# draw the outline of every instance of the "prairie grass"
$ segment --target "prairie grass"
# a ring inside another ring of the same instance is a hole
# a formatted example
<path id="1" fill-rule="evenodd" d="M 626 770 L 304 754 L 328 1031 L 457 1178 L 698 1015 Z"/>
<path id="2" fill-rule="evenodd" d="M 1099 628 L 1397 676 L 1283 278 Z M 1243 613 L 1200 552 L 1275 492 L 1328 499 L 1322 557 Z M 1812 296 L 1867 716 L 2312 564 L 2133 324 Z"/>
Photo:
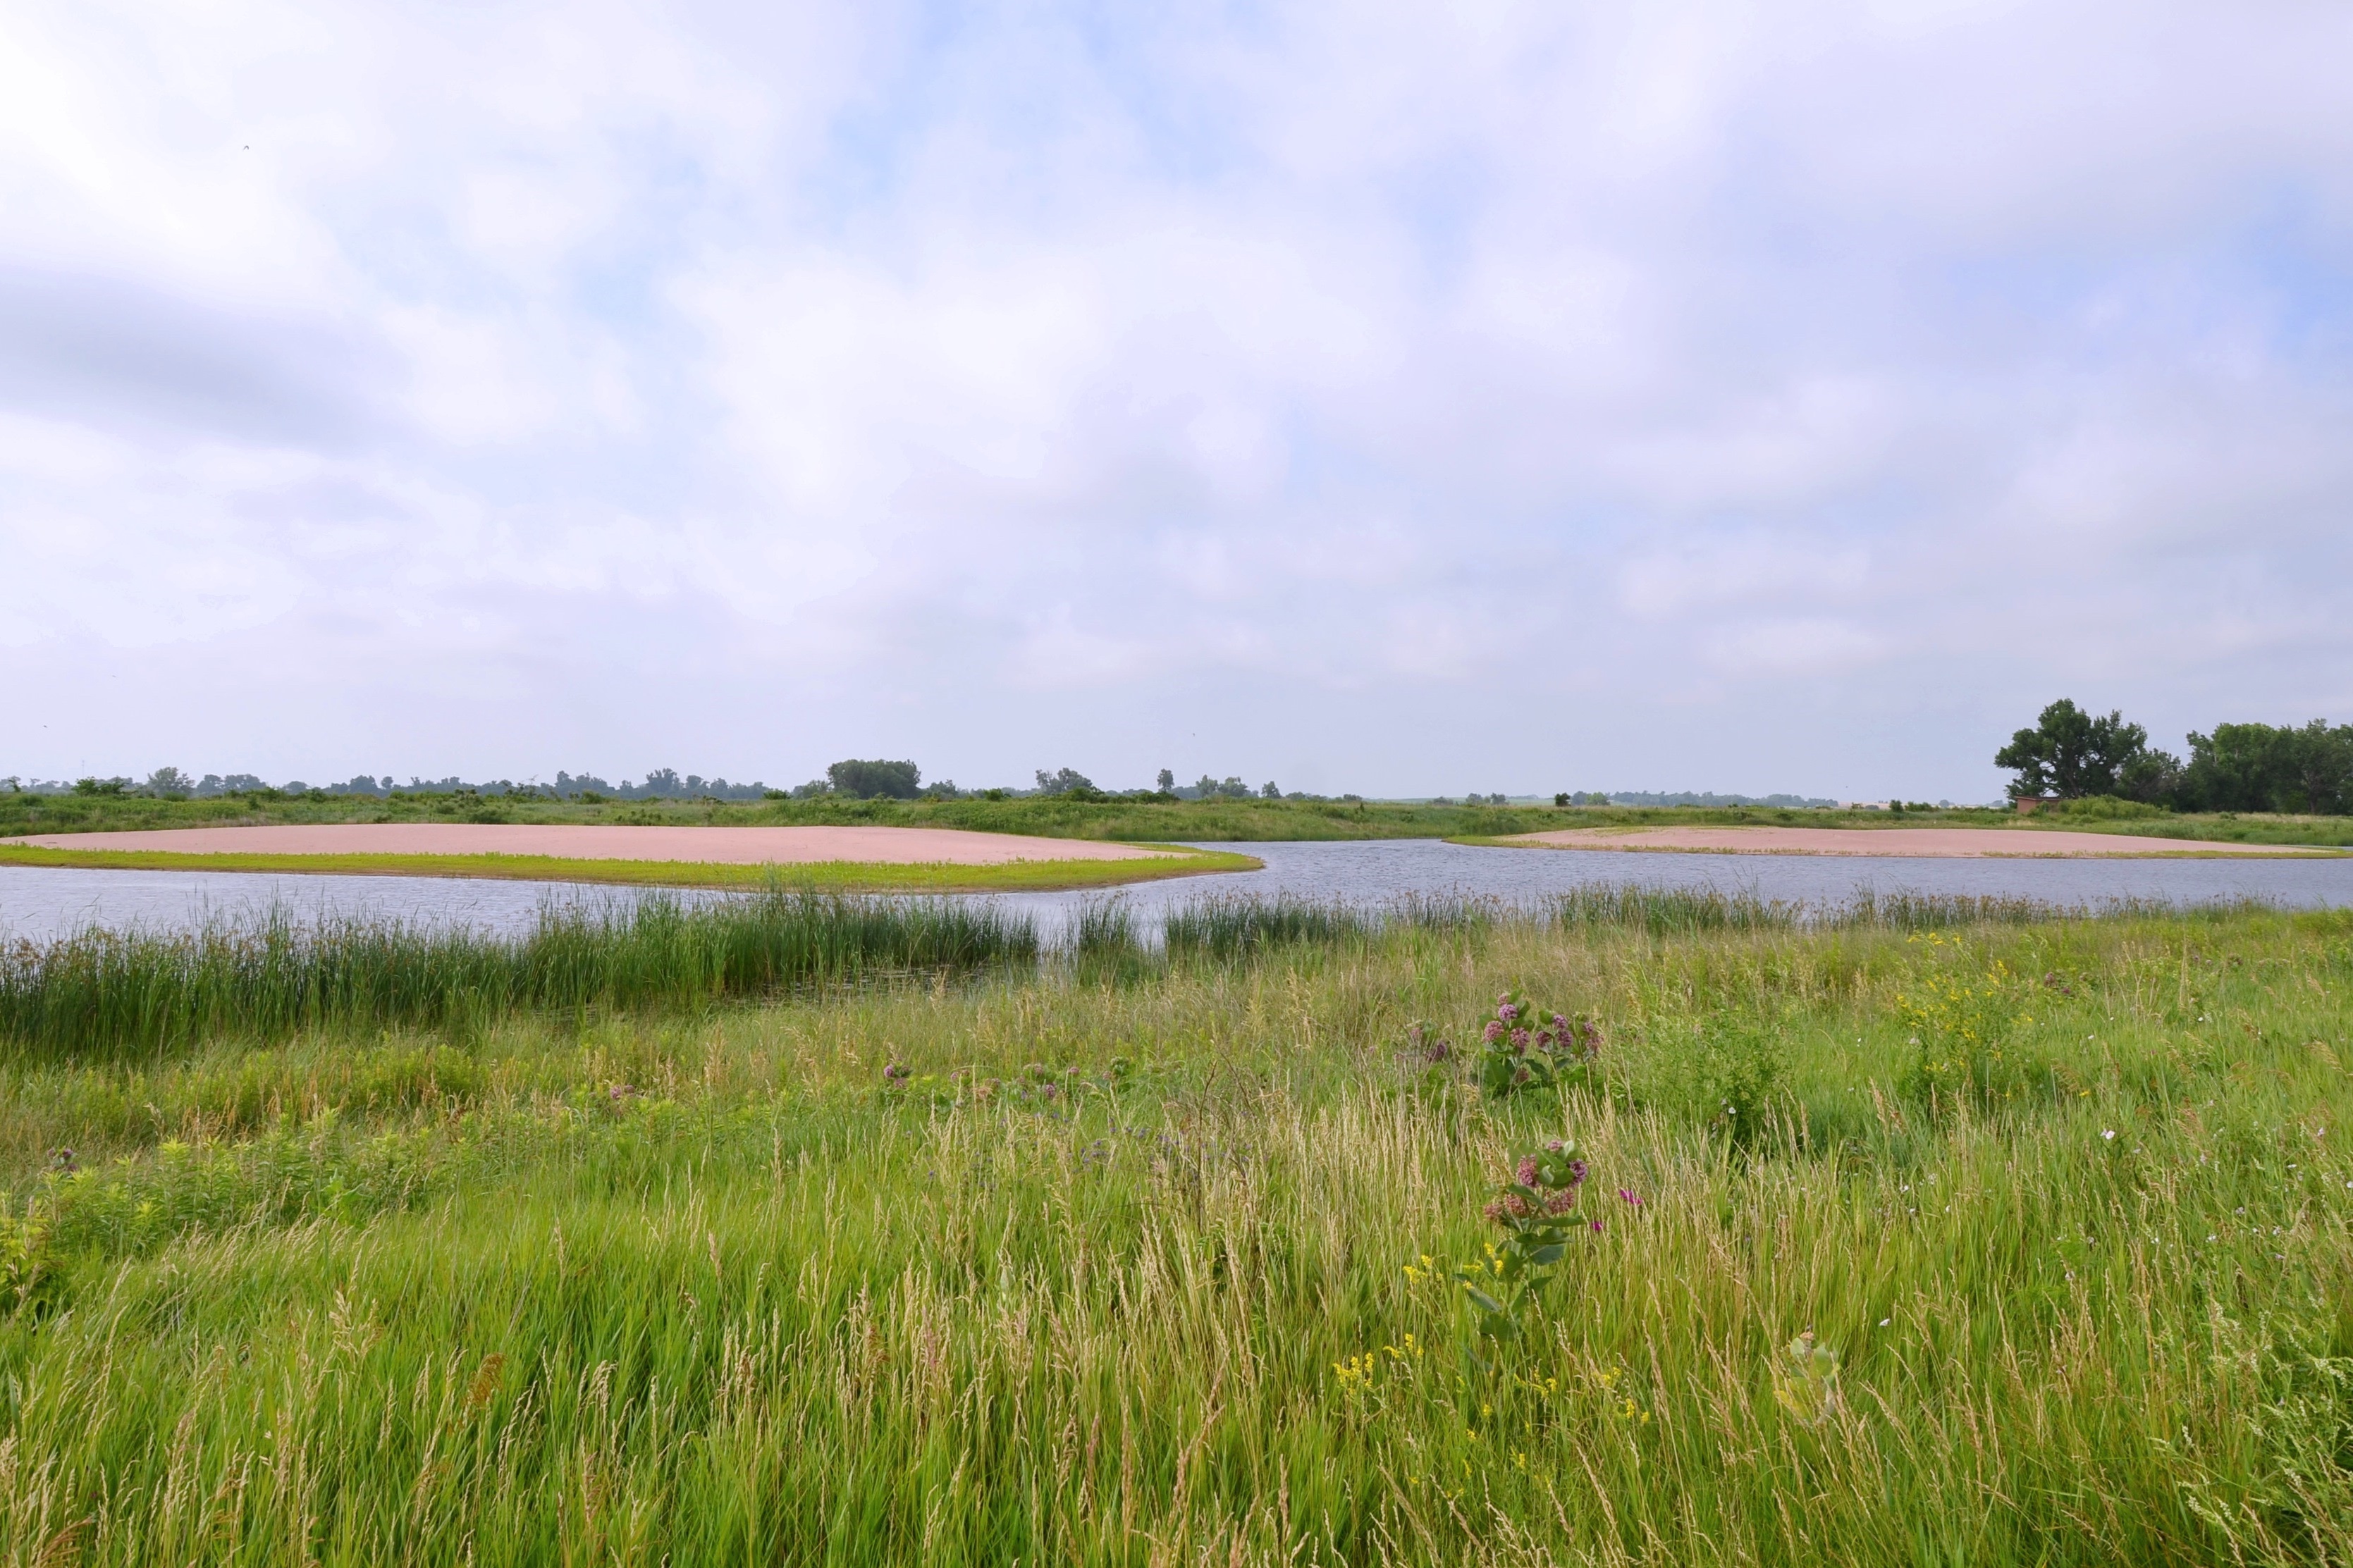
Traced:
<path id="1" fill-rule="evenodd" d="M 11 1194 L 0 1246 L 0 1552 L 23 1562 L 1829 1563 L 2345 1563 L 2353 1560 L 2353 1167 L 2345 1151 L 2353 919 L 2253 910 L 2078 919 L 1763 919 L 1628 898 L 1562 919 L 1467 908 L 1355 924 L 1203 915 L 1201 941 L 1122 968 L 1145 944 L 1110 912 L 1066 961 L 856 976 L 741 1003 L 502 1017 L 466 1032 L 330 1016 L 269 1041 L 213 1036 L 163 1051 L 15 1049 L 0 1068 L 0 1175 Z M 1471 1364 L 1440 1265 L 1482 1258 L 1482 1205 L 1515 1154 L 1566 1133 L 1591 1163 L 1591 1231 L 1516 1350 Z M 1444 1053 L 1404 1045 L 1416 1020 L 1466 1041 L 1507 985 L 1602 1022 L 1601 1070 L 1568 1096 L 1478 1099 Z M 1728 1052 L 1769 1060 L 1758 1132 L 1725 1129 L 1708 1072 Z M 1922 1074 L 1968 1036 L 2004 1064 L 1980 1085 Z"/>

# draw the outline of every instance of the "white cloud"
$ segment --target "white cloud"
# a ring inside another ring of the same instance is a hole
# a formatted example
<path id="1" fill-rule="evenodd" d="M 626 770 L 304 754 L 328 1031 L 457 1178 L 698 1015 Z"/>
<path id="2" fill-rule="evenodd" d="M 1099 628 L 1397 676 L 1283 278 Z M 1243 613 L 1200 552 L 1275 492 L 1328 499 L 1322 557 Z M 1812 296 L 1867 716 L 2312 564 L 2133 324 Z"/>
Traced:
<path id="1" fill-rule="evenodd" d="M 1177 11 L 1105 24 L 1046 10 L 929 21 L 889 6 L 295 7 L 258 0 L 230 8 L 30 5 L 0 39 L 0 641 L 63 664 L 79 639 L 185 669 L 271 647 L 254 677 L 86 709 L 42 742 L 143 770 L 173 736 L 212 737 L 214 767 L 540 769 L 642 767 L 649 745 L 683 765 L 800 777 L 879 732 L 965 781 L 1068 761 L 1106 779 L 1315 763 L 1345 788 L 1459 788 L 1454 749 L 1541 717 L 1521 788 L 1549 769 L 1844 795 L 1985 795 L 1992 740 L 2061 689 L 2175 729 L 2280 702 L 2352 712 L 2346 422 L 2352 134 L 2335 77 L 2353 26 L 2336 5 L 1975 5 L 1285 6 L 1252 18 Z M 338 679 L 353 710 L 323 730 L 285 717 Z M 610 700 L 657 669 L 695 672 L 649 707 Z"/>

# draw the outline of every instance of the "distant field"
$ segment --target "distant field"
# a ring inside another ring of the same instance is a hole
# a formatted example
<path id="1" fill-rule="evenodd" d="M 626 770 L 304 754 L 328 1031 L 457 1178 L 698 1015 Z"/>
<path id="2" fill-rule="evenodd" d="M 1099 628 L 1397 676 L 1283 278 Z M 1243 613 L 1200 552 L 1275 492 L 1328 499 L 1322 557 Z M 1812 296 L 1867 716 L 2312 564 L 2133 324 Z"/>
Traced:
<path id="1" fill-rule="evenodd" d="M 1560 827 L 1639 824 L 1743 824 L 1878 828 L 1909 826 L 2003 826 L 2020 822 L 2010 813 L 1974 809 L 1898 813 L 1767 808 L 1462 806 L 1277 801 L 1225 801 L 1170 804 L 1075 801 L 1055 798 L 929 803 L 830 801 L 745 803 L 633 802 L 596 805 L 427 795 L 394 798 L 332 797 L 250 801 L 244 797 L 178 802 L 121 797 L 0 795 L 0 836 L 224 824 L 465 821 L 759 825 L 864 824 L 953 826 L 984 831 L 1153 843 L 1505 836 Z M 2031 825 L 2211 841 L 2353 846 L 2353 818 L 2251 816 L 2184 816 L 2095 801 L 2067 813 L 2038 816 Z"/>
<path id="2" fill-rule="evenodd" d="M 1106 906 L 1057 954 L 1008 915 L 791 894 L 706 912 L 662 907 L 507 940 L 366 927 L 79 942 L 0 959 L 0 1552 L 25 1563 L 1193 1563 L 2330 1564 L 2353 1556 L 2353 915 L 2252 910 L 2058 920 L 2020 904 L 1890 899 L 1822 927 L 1720 895 L 1591 889 L 1528 917 L 1427 903 L 1379 930 L 1332 906 L 1208 903 L 1171 918 L 1165 956 Z M 1451 1265 L 1491 1270 L 1489 1205 L 1517 1159 L 1567 1136 L 1589 1166 L 1559 1279 L 1509 1342 L 1477 1341 Z M 1480 1027 L 1512 985 L 1598 1031 L 1589 1077 L 1496 1100 L 1474 1086 Z"/>

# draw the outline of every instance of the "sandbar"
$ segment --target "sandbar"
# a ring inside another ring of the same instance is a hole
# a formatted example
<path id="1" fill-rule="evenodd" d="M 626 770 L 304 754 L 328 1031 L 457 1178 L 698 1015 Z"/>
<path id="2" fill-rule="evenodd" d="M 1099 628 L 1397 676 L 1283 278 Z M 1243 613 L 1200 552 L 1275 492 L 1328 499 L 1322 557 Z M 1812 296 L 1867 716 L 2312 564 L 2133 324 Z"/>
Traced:
<path id="1" fill-rule="evenodd" d="M 839 863 L 990 866 L 1035 861 L 1101 861 L 1182 858 L 1180 852 L 1101 842 L 938 828 L 868 826 L 729 826 L 384 823 L 232 826 L 36 835 L 0 840 L 0 844 L 65 851 L 287 856 L 497 856 L 754 866 Z"/>
<path id="2" fill-rule="evenodd" d="M 1907 858 L 2039 858 L 2273 856 L 2336 856 L 2341 851 L 2313 847 L 2242 844 L 2052 829 L 1992 827 L 1833 828 L 1753 826 L 1567 828 L 1499 838 L 1494 843 L 1558 848 Z"/>

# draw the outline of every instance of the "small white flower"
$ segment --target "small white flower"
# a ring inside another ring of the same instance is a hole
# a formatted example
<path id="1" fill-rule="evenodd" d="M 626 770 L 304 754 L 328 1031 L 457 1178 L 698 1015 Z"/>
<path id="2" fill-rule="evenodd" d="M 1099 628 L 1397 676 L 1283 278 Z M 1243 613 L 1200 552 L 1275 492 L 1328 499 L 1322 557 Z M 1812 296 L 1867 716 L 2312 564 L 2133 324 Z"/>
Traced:
<path id="1" fill-rule="evenodd" d="M 2103 1129 L 2102 1135 L 2104 1141 L 2113 1141 L 2116 1134 L 2113 1129 Z"/>
<path id="2" fill-rule="evenodd" d="M 1880 1322 L 1879 1326 L 1888 1326 L 1893 1320 L 1887 1319 L 1882 1319 Z"/>

